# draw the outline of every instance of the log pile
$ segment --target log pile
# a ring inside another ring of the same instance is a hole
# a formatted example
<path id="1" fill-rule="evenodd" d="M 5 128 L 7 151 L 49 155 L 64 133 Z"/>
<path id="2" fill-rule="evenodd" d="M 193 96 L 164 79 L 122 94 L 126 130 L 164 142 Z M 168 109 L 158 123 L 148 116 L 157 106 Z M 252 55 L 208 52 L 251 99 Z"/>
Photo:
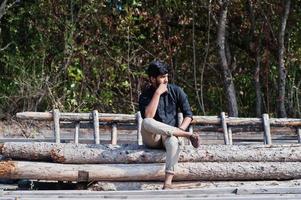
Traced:
<path id="1" fill-rule="evenodd" d="M 165 151 L 163 150 L 147 149 L 146 147 L 137 145 L 105 145 L 97 144 L 93 145 L 81 144 L 28 143 L 15 142 L 9 142 L 0 145 L 0 154 L 7 159 L 0 162 L 0 177 L 8 179 L 24 179 L 66 181 L 158 181 L 164 179 Z M 182 147 L 179 162 L 176 169 L 176 175 L 174 179 L 179 181 L 208 180 L 274 180 L 297 179 L 301 178 L 301 144 L 286 144 L 284 145 L 209 145 L 203 146 L 196 150 L 189 146 Z"/>

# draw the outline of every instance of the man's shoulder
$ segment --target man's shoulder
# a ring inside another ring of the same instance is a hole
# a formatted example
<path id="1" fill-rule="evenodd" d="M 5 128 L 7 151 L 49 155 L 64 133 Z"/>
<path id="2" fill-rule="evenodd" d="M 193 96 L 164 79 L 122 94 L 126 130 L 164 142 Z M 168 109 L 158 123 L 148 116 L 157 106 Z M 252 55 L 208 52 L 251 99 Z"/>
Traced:
<path id="1" fill-rule="evenodd" d="M 147 87 L 145 88 L 144 88 L 140 96 L 143 97 L 148 96 L 152 96 L 154 92 L 154 89 L 151 87 Z"/>
<path id="2" fill-rule="evenodd" d="M 180 92 L 184 90 L 179 86 L 175 84 L 167 84 L 169 85 L 169 89 L 175 91 L 176 92 Z"/>

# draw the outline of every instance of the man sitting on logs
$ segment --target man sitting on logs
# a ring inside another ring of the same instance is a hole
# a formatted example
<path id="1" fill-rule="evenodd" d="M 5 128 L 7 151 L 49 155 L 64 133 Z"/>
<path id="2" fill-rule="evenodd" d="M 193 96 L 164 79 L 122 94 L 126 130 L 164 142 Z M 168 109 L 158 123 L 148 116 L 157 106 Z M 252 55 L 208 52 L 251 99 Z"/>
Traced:
<path id="1" fill-rule="evenodd" d="M 151 85 L 142 92 L 139 99 L 139 107 L 143 119 L 142 124 L 141 131 L 143 142 L 147 147 L 154 148 L 166 148 L 166 156 L 165 179 L 163 189 L 168 189 L 172 188 L 172 180 L 175 173 L 175 166 L 178 160 L 180 150 L 179 145 L 180 142 L 178 137 L 184 137 L 189 138 L 193 147 L 198 148 L 200 145 L 200 140 L 198 135 L 186 131 L 192 119 L 192 113 L 187 96 L 181 88 L 174 84 L 168 84 L 168 65 L 160 61 L 153 61 L 148 65 L 147 72 Z M 182 123 L 178 125 L 178 110 L 182 111 L 184 119 Z"/>

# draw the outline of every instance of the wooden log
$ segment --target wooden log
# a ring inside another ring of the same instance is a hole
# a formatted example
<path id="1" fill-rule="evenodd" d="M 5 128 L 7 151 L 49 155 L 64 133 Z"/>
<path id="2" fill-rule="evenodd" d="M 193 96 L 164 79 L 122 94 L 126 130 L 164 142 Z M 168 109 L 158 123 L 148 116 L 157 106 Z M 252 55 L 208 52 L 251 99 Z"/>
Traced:
<path id="1" fill-rule="evenodd" d="M 99 121 L 106 122 L 119 122 L 132 123 L 136 123 L 136 119 L 135 115 L 125 114 L 100 113 L 99 113 Z M 51 121 L 53 117 L 51 112 L 22 112 L 16 114 L 17 118 L 21 119 L 38 120 L 46 120 Z M 258 126 L 262 124 L 262 118 L 248 118 L 226 117 L 226 121 L 229 126 L 244 125 L 258 125 Z M 92 121 L 93 117 L 92 118 L 92 113 L 61 113 L 60 118 L 61 120 L 74 121 Z M 269 120 L 271 125 L 276 126 L 301 126 L 301 119 L 297 118 L 270 118 Z M 221 121 L 220 117 L 216 116 L 193 116 L 192 124 L 218 125 L 220 125 Z"/>
<path id="2" fill-rule="evenodd" d="M 103 163 L 153 163 L 157 162 L 161 163 L 165 162 L 165 150 L 149 149 L 144 146 L 140 146 L 135 144 L 131 145 L 109 145 L 67 144 L 35 143 L 8 142 L 3 145 L 0 151 L 5 157 L 14 159 L 31 160 L 50 160 L 50 157 L 54 162 L 69 163 L 88 163 L 92 164 Z M 208 145 L 203 145 L 197 150 L 189 146 L 183 147 L 180 154 L 179 162 L 242 162 L 246 161 L 255 162 L 301 162 L 301 144 L 292 144 L 290 145 Z"/>
<path id="3" fill-rule="evenodd" d="M 50 161 L 52 160 L 50 152 L 51 152 L 53 146 L 65 145 L 63 143 L 59 144 L 55 143 L 41 142 L 7 142 L 1 145 L 0 146 L 0 154 L 1 154 L 6 158 L 10 158 L 24 160 L 33 160 Z"/>
<path id="4" fill-rule="evenodd" d="M 8 179 L 33 179 L 46 180 L 69 181 L 78 181 L 78 171 L 86 171 L 88 174 L 88 181 L 101 181 L 105 180 L 126 181 L 146 181 L 164 180 L 165 172 L 165 163 L 134 164 L 99 164 L 95 165 L 87 164 L 63 164 L 39 162 L 19 161 L 0 161 L 0 177 Z M 271 180 L 275 179 L 279 180 L 294 179 L 301 178 L 301 170 L 299 162 L 226 162 L 222 163 L 218 162 L 196 163 L 189 163 L 178 163 L 175 171 L 176 175 L 173 179 L 179 181 L 188 180 Z"/>
<path id="5" fill-rule="evenodd" d="M 123 114 L 103 113 L 99 113 L 99 121 L 106 122 L 124 122 L 135 123 L 135 115 Z M 51 121 L 53 117 L 52 116 L 52 112 L 21 112 L 16 114 L 17 118 L 21 119 L 36 120 L 40 120 Z M 60 119 L 64 121 L 92 121 L 93 119 L 93 113 L 60 113 Z"/>

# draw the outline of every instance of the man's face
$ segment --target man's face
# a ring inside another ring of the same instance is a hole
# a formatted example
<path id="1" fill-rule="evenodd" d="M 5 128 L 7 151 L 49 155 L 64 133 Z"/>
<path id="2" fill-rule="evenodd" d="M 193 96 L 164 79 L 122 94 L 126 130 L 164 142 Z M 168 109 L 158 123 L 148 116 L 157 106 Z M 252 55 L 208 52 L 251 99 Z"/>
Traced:
<path id="1" fill-rule="evenodd" d="M 168 74 L 163 74 L 165 75 L 160 75 L 155 78 L 156 77 L 151 77 L 151 81 L 152 85 L 156 88 L 161 84 L 167 84 L 168 82 Z"/>

